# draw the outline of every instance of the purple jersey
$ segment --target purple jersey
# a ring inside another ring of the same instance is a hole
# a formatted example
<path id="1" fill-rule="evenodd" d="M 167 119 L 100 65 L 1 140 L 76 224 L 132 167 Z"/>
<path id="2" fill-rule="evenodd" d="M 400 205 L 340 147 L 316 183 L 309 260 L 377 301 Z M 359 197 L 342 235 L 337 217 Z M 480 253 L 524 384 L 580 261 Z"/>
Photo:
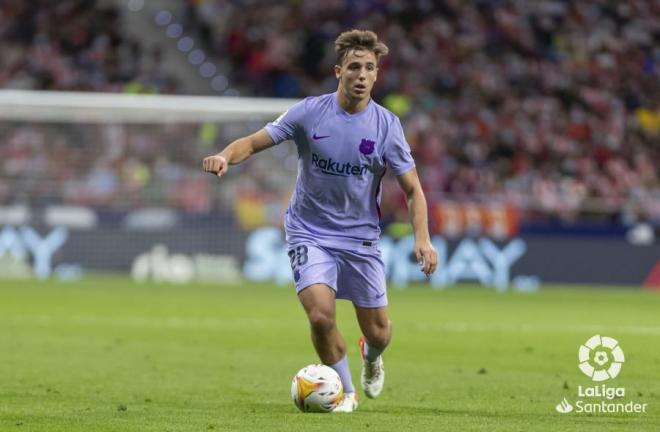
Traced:
<path id="1" fill-rule="evenodd" d="M 415 166 L 399 120 L 394 114 L 371 100 L 365 109 L 355 114 L 347 114 L 338 103 L 336 93 L 307 98 L 293 106 L 273 122 L 266 125 L 265 129 L 276 144 L 291 139 L 295 141 L 298 152 L 298 170 L 296 184 L 285 219 L 286 239 L 311 239 L 323 246 L 344 248 L 379 239 L 381 181 L 388 167 L 397 175 L 403 174 Z"/>

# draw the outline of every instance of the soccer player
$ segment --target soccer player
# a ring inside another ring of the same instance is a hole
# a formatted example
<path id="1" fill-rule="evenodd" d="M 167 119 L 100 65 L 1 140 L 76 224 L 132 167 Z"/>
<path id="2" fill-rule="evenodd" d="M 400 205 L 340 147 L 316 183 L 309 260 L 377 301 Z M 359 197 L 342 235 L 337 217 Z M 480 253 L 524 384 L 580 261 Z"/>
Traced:
<path id="1" fill-rule="evenodd" d="M 230 165 L 238 164 L 256 153 L 287 140 L 294 140 L 298 151 L 298 170 L 296 186 L 285 216 L 286 241 L 297 293 L 309 320 L 312 342 L 322 362 L 337 371 L 342 381 L 345 396 L 334 412 L 353 412 L 358 406 L 357 394 L 351 380 L 344 340 L 337 328 L 335 317 L 335 298 L 346 299 L 353 303 L 361 331 L 360 350 L 363 361 L 361 384 L 367 397 L 376 398 L 384 384 L 383 352 L 390 342 L 392 327 L 387 312 L 387 298 L 384 266 L 378 246 L 380 210 L 381 180 L 389 167 L 406 196 L 415 238 L 414 252 L 421 269 L 428 277 L 437 267 L 437 254 L 429 239 L 427 205 L 400 121 L 395 115 L 372 100 L 370 94 L 377 77 L 379 57 L 388 53 L 388 47 L 371 31 L 350 30 L 341 34 L 335 41 L 337 60 L 334 70 L 338 83 L 337 92 L 316 97 L 309 97 L 296 104 L 274 121 L 252 135 L 234 141 L 219 153 L 203 159 L 203 169 L 218 176 L 224 175 Z"/>

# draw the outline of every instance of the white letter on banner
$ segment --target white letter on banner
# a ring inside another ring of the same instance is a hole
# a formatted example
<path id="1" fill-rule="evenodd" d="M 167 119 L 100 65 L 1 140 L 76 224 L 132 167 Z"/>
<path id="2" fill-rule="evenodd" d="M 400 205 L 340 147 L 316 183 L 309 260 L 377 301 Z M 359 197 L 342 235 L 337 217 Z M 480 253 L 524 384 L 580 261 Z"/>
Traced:
<path id="1" fill-rule="evenodd" d="M 493 284 L 498 291 L 506 290 L 510 282 L 510 269 L 513 263 L 523 256 L 526 250 L 526 243 L 521 239 L 517 238 L 504 247 L 502 251 L 498 250 L 497 246 L 491 241 L 487 239 L 481 239 L 479 243 L 483 254 L 491 263 L 494 269 Z"/>
<path id="2" fill-rule="evenodd" d="M 32 253 L 34 258 L 34 271 L 37 277 L 43 279 L 48 277 L 51 272 L 51 260 L 52 256 L 57 249 L 65 243 L 68 237 L 68 232 L 66 228 L 62 227 L 57 227 L 42 239 L 36 231 L 30 227 L 21 227 L 20 230 L 24 242 Z"/>
<path id="3" fill-rule="evenodd" d="M 3 256 L 6 251 L 19 261 L 23 262 L 27 257 L 27 251 L 24 244 L 15 228 L 6 225 L 0 232 L 0 257 Z"/>
<path id="4" fill-rule="evenodd" d="M 290 267 L 283 240 L 283 234 L 279 229 L 271 227 L 254 230 L 248 237 L 246 244 L 246 259 L 243 270 L 245 277 L 254 281 L 265 281 L 275 279 L 280 283 L 284 272 L 288 272 L 288 280 L 292 278 Z"/>
<path id="5" fill-rule="evenodd" d="M 392 282 L 394 286 L 404 287 L 410 281 L 415 281 L 424 280 L 425 276 L 420 270 L 419 264 L 410 258 L 414 251 L 414 238 L 411 234 L 399 240 L 397 244 L 393 247 L 391 263 L 393 264 L 392 269 Z"/>
<path id="6" fill-rule="evenodd" d="M 448 278 L 449 283 L 454 283 L 459 280 L 478 280 L 484 285 L 488 286 L 491 284 L 493 273 L 482 256 L 475 242 L 470 239 L 466 239 L 461 242 L 451 258 L 447 266 Z"/>

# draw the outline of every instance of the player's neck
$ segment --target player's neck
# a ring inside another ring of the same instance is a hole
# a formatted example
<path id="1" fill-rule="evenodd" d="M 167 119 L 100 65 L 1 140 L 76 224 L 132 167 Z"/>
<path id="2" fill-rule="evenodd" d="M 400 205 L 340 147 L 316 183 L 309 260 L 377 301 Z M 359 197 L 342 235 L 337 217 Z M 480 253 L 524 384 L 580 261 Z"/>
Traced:
<path id="1" fill-rule="evenodd" d="M 337 101 L 340 106 L 346 113 L 351 114 L 355 114 L 360 112 L 365 109 L 368 105 L 370 100 L 370 95 L 362 99 L 353 99 L 348 97 L 340 88 L 337 92 Z"/>

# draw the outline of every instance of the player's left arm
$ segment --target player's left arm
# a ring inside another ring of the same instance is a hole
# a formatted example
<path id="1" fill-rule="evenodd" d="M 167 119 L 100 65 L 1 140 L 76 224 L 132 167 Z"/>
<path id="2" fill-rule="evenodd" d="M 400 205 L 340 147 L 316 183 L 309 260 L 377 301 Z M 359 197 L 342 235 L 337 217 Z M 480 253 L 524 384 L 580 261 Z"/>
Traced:
<path id="1" fill-rule="evenodd" d="M 422 266 L 421 270 L 428 276 L 436 270 L 438 259 L 437 252 L 431 242 L 428 226 L 428 219 L 427 202 L 418 177 L 416 169 L 413 168 L 396 177 L 399 184 L 406 196 L 408 208 L 411 218 L 415 241 L 414 252 L 418 263 Z"/>

